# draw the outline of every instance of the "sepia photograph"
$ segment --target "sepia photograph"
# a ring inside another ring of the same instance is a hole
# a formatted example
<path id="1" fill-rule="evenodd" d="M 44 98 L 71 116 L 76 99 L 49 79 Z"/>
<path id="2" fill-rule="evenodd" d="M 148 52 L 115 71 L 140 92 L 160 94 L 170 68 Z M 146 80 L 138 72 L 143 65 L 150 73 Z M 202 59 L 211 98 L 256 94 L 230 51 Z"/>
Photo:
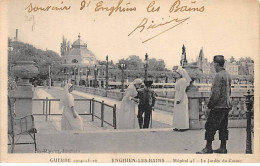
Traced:
<path id="1" fill-rule="evenodd" d="M 149 0 L 143 1 L 129 0 L 0 0 L 1 64 L 1 108 L 1 143 L 0 162 L 8 163 L 132 163 L 260 163 L 259 147 L 259 40 L 259 0 Z"/>

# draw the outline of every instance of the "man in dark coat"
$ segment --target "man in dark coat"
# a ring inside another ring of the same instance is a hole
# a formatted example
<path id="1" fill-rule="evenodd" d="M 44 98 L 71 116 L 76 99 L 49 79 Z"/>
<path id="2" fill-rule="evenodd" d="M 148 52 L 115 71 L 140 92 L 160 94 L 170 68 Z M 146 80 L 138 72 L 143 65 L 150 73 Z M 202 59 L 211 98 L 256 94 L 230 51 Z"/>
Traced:
<path id="1" fill-rule="evenodd" d="M 153 82 L 151 81 L 144 81 L 145 87 L 139 90 L 138 89 L 138 94 L 136 98 L 140 99 L 139 100 L 138 109 L 138 114 L 137 119 L 138 117 L 139 126 L 142 130 L 142 128 L 147 128 L 149 127 L 151 112 L 155 103 L 155 95 L 154 91 L 150 89 L 151 86 Z M 144 120 L 143 117 L 143 113 L 144 115 Z"/>
<path id="2" fill-rule="evenodd" d="M 198 154 L 219 153 L 227 153 L 226 144 L 226 140 L 228 140 L 228 117 L 229 111 L 231 107 L 230 101 L 231 89 L 231 78 L 228 72 L 223 67 L 225 62 L 224 57 L 225 56 L 220 55 L 216 55 L 213 60 L 214 64 L 214 67 L 217 73 L 213 81 L 211 92 L 211 95 L 207 106 L 210 110 L 209 115 L 206 122 L 205 127 L 206 132 L 205 133 L 205 140 L 207 140 L 207 142 L 206 147 L 201 151 L 196 153 Z M 221 144 L 219 149 L 215 150 L 212 150 L 212 141 L 214 140 L 214 136 L 217 130 L 219 131 L 219 140 L 221 140 Z"/>

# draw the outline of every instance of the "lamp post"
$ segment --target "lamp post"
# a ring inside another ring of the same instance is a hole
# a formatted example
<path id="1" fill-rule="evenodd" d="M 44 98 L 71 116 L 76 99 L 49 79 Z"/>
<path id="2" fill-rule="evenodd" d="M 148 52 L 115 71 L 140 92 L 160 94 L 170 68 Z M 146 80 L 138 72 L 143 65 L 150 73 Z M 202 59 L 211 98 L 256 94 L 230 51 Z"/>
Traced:
<path id="1" fill-rule="evenodd" d="M 86 86 L 87 84 L 87 88 L 89 86 L 89 82 L 88 78 L 89 72 L 90 71 L 88 67 L 87 67 L 86 71 L 86 75 L 87 81 L 86 79 L 87 83 Z"/>
<path id="2" fill-rule="evenodd" d="M 76 72 L 77 68 L 75 66 L 74 71 L 74 75 L 75 85 L 76 83 Z"/>
<path id="3" fill-rule="evenodd" d="M 95 79 L 94 82 L 94 88 L 98 87 L 97 86 L 97 72 L 98 68 L 97 70 L 97 65 L 95 65 L 94 72 Z"/>
<path id="4" fill-rule="evenodd" d="M 126 70 L 126 62 L 125 64 L 124 59 L 119 65 L 119 69 L 123 70 L 122 71 L 122 75 L 121 84 L 121 92 L 124 92 L 124 70 Z"/>
<path id="5" fill-rule="evenodd" d="M 246 100 L 246 104 L 247 110 L 246 114 L 247 118 L 247 125 L 246 129 L 247 133 L 246 146 L 246 154 L 252 154 L 252 143 L 251 132 L 252 126 L 251 122 L 252 112 L 253 104 L 253 100 L 251 100 L 251 97 L 253 97 L 252 93 L 251 95 L 249 89 L 246 96 L 245 94 Z"/>
<path id="6" fill-rule="evenodd" d="M 108 90 L 108 78 L 109 80 L 108 73 L 108 56 L 106 56 L 106 78 L 105 76 L 106 81 L 105 90 Z"/>
<path id="7" fill-rule="evenodd" d="M 147 81 L 147 76 L 148 62 L 148 54 L 146 52 L 145 57 L 144 65 L 145 71 L 145 81 Z"/>
<path id="8" fill-rule="evenodd" d="M 81 86 L 81 81 L 82 71 L 81 69 L 79 74 L 80 74 L 79 86 Z"/>
<path id="9" fill-rule="evenodd" d="M 68 82 L 68 74 L 69 74 L 66 67 L 65 69 L 64 67 L 63 71 L 62 71 L 65 77 L 64 79 L 67 84 Z"/>

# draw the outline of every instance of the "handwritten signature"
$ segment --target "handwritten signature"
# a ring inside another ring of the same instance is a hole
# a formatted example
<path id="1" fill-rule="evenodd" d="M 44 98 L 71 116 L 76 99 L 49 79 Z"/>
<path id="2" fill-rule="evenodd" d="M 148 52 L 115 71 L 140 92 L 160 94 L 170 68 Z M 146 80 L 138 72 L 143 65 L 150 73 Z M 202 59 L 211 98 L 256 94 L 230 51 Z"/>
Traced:
<path id="1" fill-rule="evenodd" d="M 191 18 L 189 17 L 187 17 L 182 19 L 178 18 L 174 18 L 168 21 L 160 23 L 156 23 L 153 21 L 149 21 L 149 19 L 148 18 L 144 18 L 136 28 L 127 35 L 130 36 L 135 32 L 135 31 L 140 30 L 140 34 L 141 33 L 144 31 L 148 31 L 152 29 L 157 29 L 166 25 L 172 25 L 172 26 L 158 33 L 147 39 L 141 42 L 144 43 L 157 37 L 161 35 L 170 30 L 171 30 L 177 26 L 184 23 L 185 22 Z M 151 23 L 148 23 L 149 22 Z"/>

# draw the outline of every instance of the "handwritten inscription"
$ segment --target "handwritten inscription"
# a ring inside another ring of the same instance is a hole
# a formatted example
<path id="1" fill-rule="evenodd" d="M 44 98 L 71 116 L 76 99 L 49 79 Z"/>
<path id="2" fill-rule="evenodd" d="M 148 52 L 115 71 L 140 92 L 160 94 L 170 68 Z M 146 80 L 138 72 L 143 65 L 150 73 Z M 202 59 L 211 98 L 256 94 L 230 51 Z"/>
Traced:
<path id="1" fill-rule="evenodd" d="M 152 29 L 156 29 L 160 27 L 162 27 L 166 25 L 171 25 L 171 27 L 164 30 L 149 38 L 143 41 L 142 43 L 144 43 L 164 33 L 170 30 L 183 23 L 189 19 L 191 18 L 189 17 L 181 19 L 178 18 L 175 18 L 168 21 L 159 23 L 155 23 L 154 21 L 150 21 L 148 24 L 149 20 L 148 18 L 144 18 L 138 26 L 131 32 L 130 32 L 128 36 L 132 35 L 135 31 L 140 30 L 140 34 L 141 33 L 145 30 L 148 31 Z"/>
<path id="2" fill-rule="evenodd" d="M 156 30 L 160 32 L 158 32 L 150 31 L 156 34 L 141 42 L 144 43 L 157 37 L 170 30 L 171 30 L 177 26 L 181 25 L 182 24 L 191 18 L 192 17 L 187 17 L 185 18 L 174 18 L 167 21 L 164 21 L 160 23 L 156 23 L 152 20 L 150 20 L 147 18 L 142 19 L 138 26 L 133 29 L 128 35 L 129 36 L 130 36 L 134 33 L 137 33 L 139 30 L 139 33 L 142 33 L 144 31 Z M 204 12 L 205 8 L 204 6 L 200 6 L 196 4 L 196 1 L 192 1 L 187 5 L 183 5 L 180 0 L 175 0 L 169 9 L 169 13 L 176 12 Z M 147 7 L 146 9 L 148 13 L 151 12 L 159 12 L 160 10 L 160 6 L 156 6 L 155 7 L 156 3 L 155 1 L 152 1 Z M 164 30 L 160 30 L 164 27 L 166 28 Z"/>
<path id="3" fill-rule="evenodd" d="M 160 35 L 182 24 L 192 18 L 192 15 L 188 16 L 185 16 L 185 18 L 182 18 L 175 16 L 175 18 L 172 18 L 165 21 L 163 18 L 161 22 L 156 22 L 152 19 L 148 19 L 147 17 L 143 18 L 139 24 L 135 27 L 133 29 L 128 35 L 129 37 L 133 34 L 140 34 L 144 31 L 154 33 L 151 37 L 147 39 L 142 42 L 143 43 L 155 38 Z M 115 13 L 133 12 L 137 11 L 137 7 L 133 4 L 128 1 L 130 0 L 118 0 L 111 3 L 111 1 L 100 0 L 94 3 L 89 0 L 81 0 L 80 7 L 79 9 L 82 10 L 87 7 L 94 9 L 94 12 L 106 12 L 110 16 Z M 176 13 L 190 13 L 194 12 L 201 13 L 205 11 L 205 7 L 196 2 L 196 0 L 188 0 L 184 2 L 180 0 L 175 0 L 169 4 L 168 9 L 166 5 L 162 6 L 168 10 L 169 14 Z M 59 6 L 49 5 L 44 6 L 40 6 L 36 4 L 30 3 L 25 9 L 28 13 L 35 12 L 59 11 L 64 11 L 71 10 L 72 6 L 63 4 L 62 0 Z M 160 12 L 163 8 L 159 5 L 160 1 L 151 0 L 146 8 L 146 13 L 153 13 Z M 32 29 L 33 31 L 34 21 L 33 23 Z"/>
<path id="4" fill-rule="evenodd" d="M 84 0 L 82 0 L 80 10 L 83 10 L 84 9 L 86 5 L 86 1 Z M 90 5 L 91 1 L 89 1 L 89 4 L 88 2 L 87 7 Z"/>
<path id="5" fill-rule="evenodd" d="M 200 12 L 204 12 L 205 9 L 204 6 L 196 7 L 181 5 L 181 1 L 180 0 L 176 0 L 171 6 L 169 10 L 170 14 L 172 12 L 196 12 L 194 11 Z M 190 3 L 192 4 L 192 5 L 196 3 L 196 1 L 194 1 Z"/>
<path id="6" fill-rule="evenodd" d="M 107 11 L 109 12 L 108 16 L 112 15 L 115 12 L 121 12 L 136 11 L 136 7 L 130 7 L 126 6 L 131 4 L 130 3 L 126 3 L 124 8 L 122 5 L 123 1 L 124 0 L 119 0 L 118 4 L 116 6 L 106 7 L 104 6 L 103 1 L 98 2 L 96 5 L 95 12 L 103 11 Z"/>
<path id="7" fill-rule="evenodd" d="M 58 6 L 60 7 L 49 5 L 42 7 L 44 6 L 39 6 L 36 4 L 32 5 L 34 4 L 31 3 L 24 9 L 27 10 L 28 13 L 42 11 L 44 12 L 52 10 L 55 11 L 57 11 L 70 10 L 71 6 L 61 6 L 62 7 Z M 63 4 L 63 0 L 61 3 L 61 5 Z"/>
<path id="8" fill-rule="evenodd" d="M 160 10 L 160 6 L 156 7 L 154 7 L 155 3 L 155 1 L 153 1 L 148 5 L 147 9 L 147 12 L 158 12 Z"/>

